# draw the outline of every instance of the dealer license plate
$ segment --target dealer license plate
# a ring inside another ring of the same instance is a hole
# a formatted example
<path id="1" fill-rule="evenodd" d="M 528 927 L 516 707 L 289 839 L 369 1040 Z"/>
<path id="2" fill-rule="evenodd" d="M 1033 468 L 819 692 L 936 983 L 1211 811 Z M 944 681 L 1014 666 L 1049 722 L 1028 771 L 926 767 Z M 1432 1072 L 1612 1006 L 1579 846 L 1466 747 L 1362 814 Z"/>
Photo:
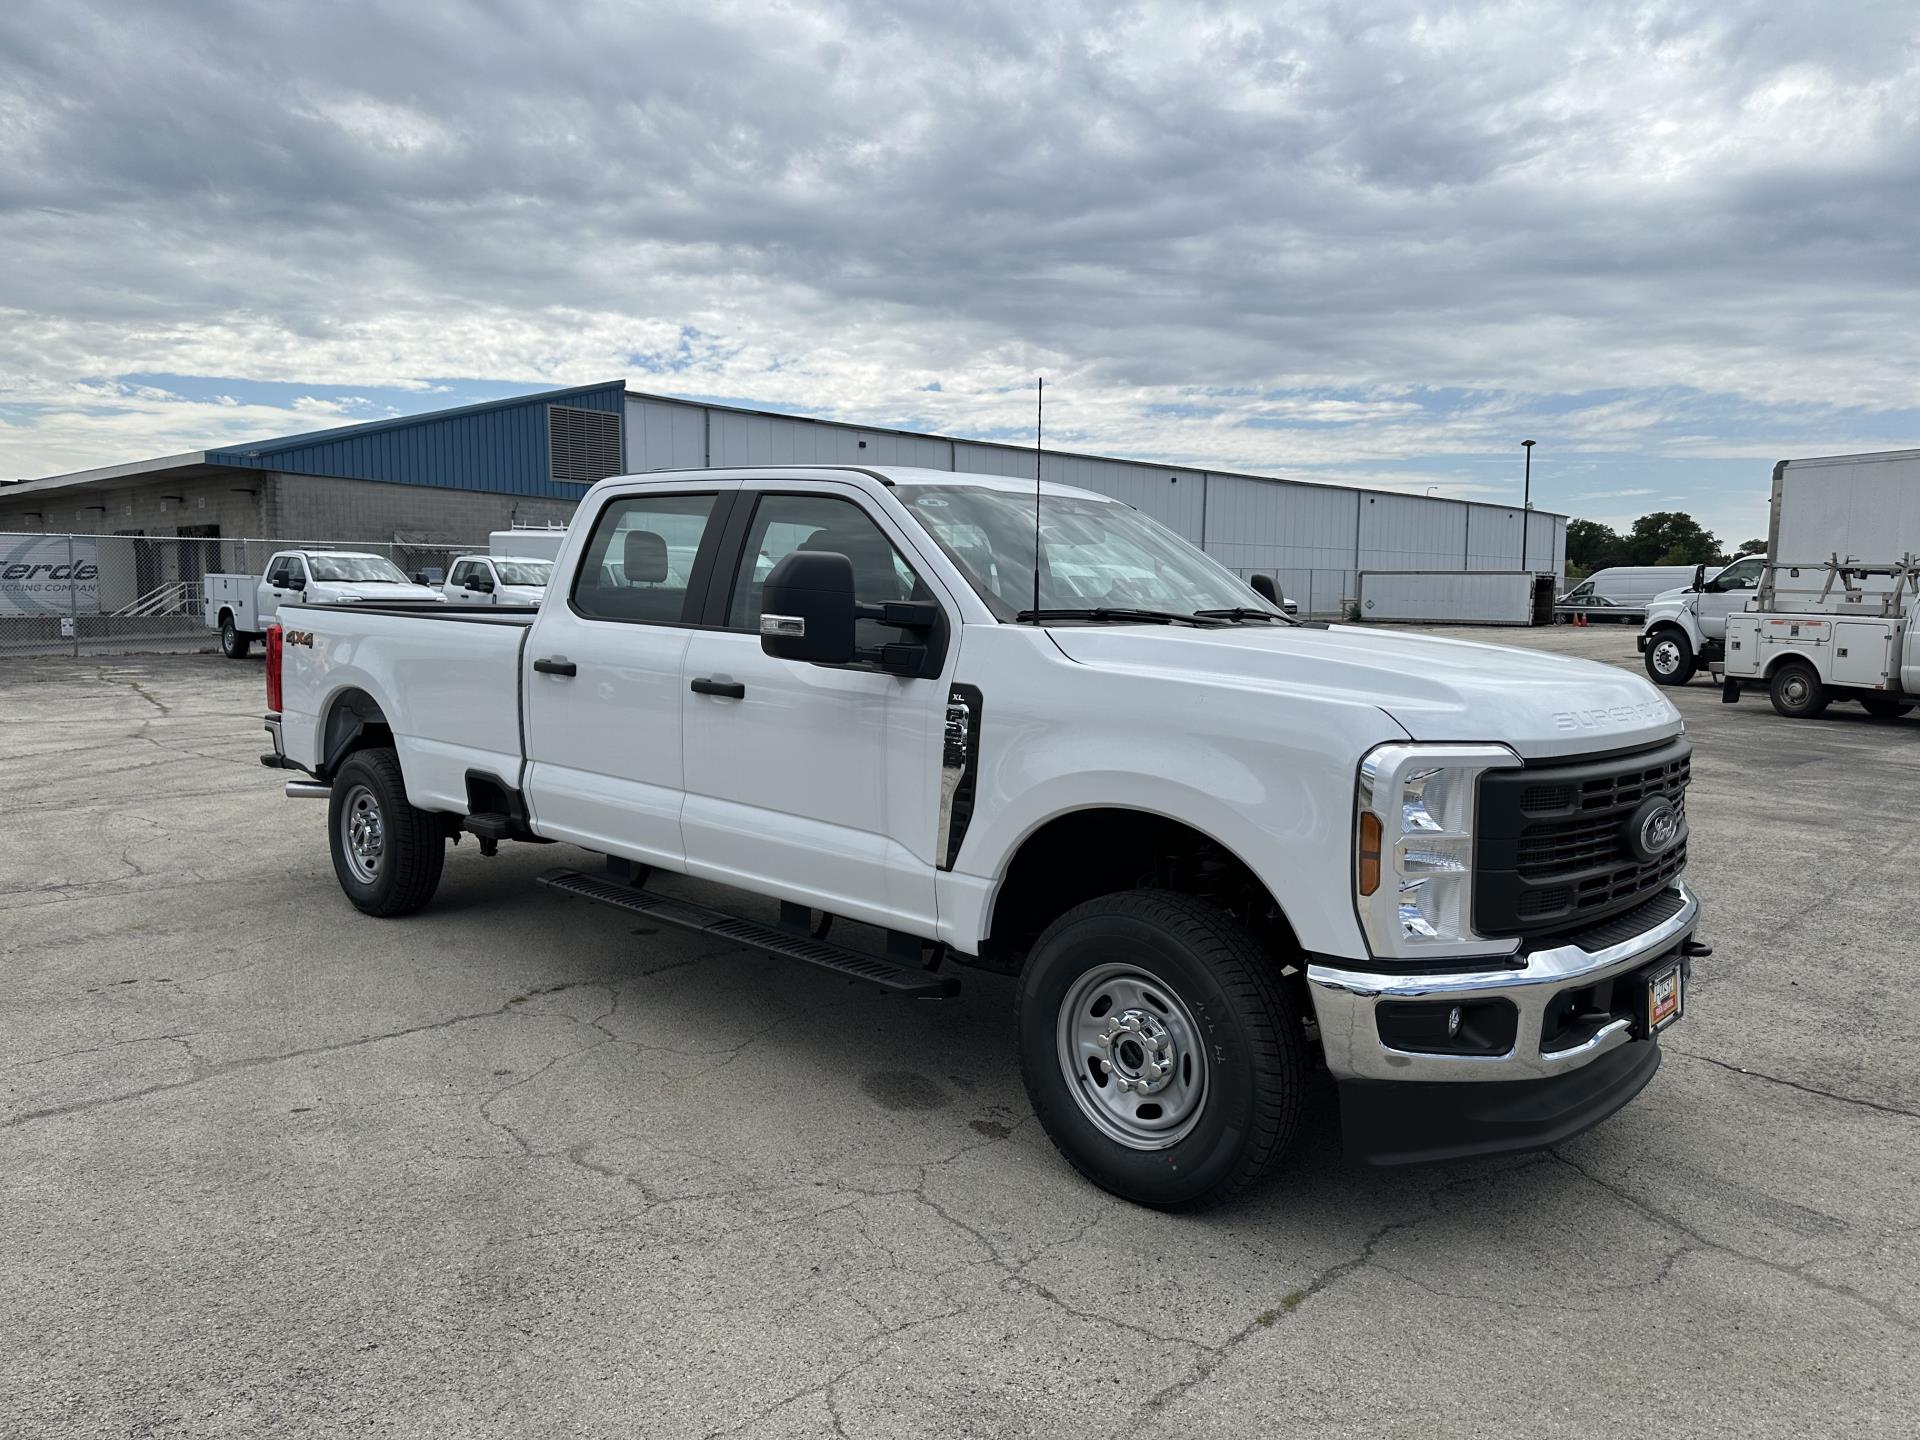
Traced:
<path id="1" fill-rule="evenodd" d="M 1647 1033 L 1657 1033 L 1682 1018 L 1684 1003 L 1684 984 L 1681 966 L 1677 963 L 1653 973 L 1647 979 L 1647 997 L 1646 1001 Z"/>

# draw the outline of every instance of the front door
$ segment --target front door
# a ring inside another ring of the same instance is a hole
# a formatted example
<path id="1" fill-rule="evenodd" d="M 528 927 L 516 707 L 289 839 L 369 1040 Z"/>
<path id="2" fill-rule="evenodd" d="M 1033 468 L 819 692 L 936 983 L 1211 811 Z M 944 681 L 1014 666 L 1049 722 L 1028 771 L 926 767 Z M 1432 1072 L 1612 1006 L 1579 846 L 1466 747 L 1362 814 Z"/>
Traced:
<path id="1" fill-rule="evenodd" d="M 1725 568 L 1705 585 L 1698 599 L 1697 617 L 1702 635 L 1709 640 L 1724 641 L 1727 615 L 1735 611 L 1743 610 L 1756 593 L 1765 563 L 1764 557 L 1751 556 Z"/>
<path id="2" fill-rule="evenodd" d="M 559 574 L 529 634 L 525 652 L 527 800 L 541 833 L 606 853 L 680 870 L 686 858 L 681 838 L 683 661 L 736 481 L 676 493 L 647 491 L 608 497 L 595 519 L 568 593 L 559 594 Z"/>
<path id="3" fill-rule="evenodd" d="M 947 690 L 945 680 L 889 676 L 867 661 L 843 668 L 782 660 L 764 655 L 758 635 L 761 586 L 774 564 L 797 548 L 848 554 L 859 601 L 940 600 L 903 556 L 889 526 L 865 509 L 853 487 L 819 482 L 740 496 L 734 531 L 743 533 L 720 624 L 693 634 L 684 670 L 686 801 L 682 819 L 690 873 L 883 926 L 928 932 L 934 921 L 939 753 Z M 900 630 L 862 619 L 855 636 L 861 648 L 910 639 Z M 957 647 L 957 627 L 945 666 L 951 672 Z"/>

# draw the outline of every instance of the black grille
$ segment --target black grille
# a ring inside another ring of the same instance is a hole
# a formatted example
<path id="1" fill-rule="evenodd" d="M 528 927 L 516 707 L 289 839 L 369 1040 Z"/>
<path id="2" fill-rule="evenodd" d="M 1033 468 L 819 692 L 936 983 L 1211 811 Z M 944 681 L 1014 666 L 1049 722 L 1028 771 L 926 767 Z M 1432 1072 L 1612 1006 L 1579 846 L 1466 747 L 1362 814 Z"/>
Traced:
<path id="1" fill-rule="evenodd" d="M 1671 884 L 1686 862 L 1685 793 L 1690 776 L 1690 746 L 1682 739 L 1659 747 L 1609 759 L 1491 771 L 1482 778 L 1477 823 L 1474 927 L 1481 935 L 1539 935 L 1589 926 L 1630 909 Z M 1668 798 L 1681 816 L 1680 841 L 1665 853 L 1644 861 L 1628 846 L 1628 821 L 1647 799 L 1657 796 Z"/>

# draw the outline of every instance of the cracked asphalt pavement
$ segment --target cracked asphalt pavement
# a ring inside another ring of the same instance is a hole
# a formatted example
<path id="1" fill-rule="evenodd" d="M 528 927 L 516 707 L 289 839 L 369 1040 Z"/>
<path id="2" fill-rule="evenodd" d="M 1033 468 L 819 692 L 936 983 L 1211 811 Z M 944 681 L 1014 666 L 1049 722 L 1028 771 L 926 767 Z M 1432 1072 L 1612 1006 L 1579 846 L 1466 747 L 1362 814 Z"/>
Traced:
<path id="1" fill-rule="evenodd" d="M 1612 1121 L 1548 1154 L 1427 1169 L 1377 1172 L 1343 1162 L 1324 1085 L 1281 1175 L 1234 1208 L 1185 1219 L 1124 1206 L 1077 1179 L 1033 1124 L 1013 1063 L 1010 981 L 967 971 L 959 1000 L 915 1003 L 558 896 L 531 883 L 550 864 L 592 862 L 565 847 L 454 850 L 435 906 L 401 922 L 361 918 L 338 892 L 324 844 L 324 806 L 286 800 L 261 766 L 262 666 L 206 656 L 0 661 L 0 1386 L 0 1434 L 11 1436 L 547 1435 L 964 1436 L 1651 1434 L 1913 1436 L 1920 1428 L 1920 1001 L 1910 975 L 1920 723 L 1878 724 L 1848 704 L 1818 722 L 1786 722 L 1757 700 L 1726 708 L 1704 680 L 1676 694 L 1696 746 L 1691 873 L 1712 944 L 1651 1088 Z M 1636 666 L 1628 631 L 1496 635 Z"/>

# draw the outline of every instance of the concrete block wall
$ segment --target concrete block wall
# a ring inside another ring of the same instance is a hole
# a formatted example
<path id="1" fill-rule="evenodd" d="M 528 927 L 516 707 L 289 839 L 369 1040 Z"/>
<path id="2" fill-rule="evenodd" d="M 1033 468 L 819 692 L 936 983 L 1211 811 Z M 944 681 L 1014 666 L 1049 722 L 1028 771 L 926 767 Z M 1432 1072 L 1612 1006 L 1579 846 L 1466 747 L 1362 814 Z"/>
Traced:
<path id="1" fill-rule="evenodd" d="M 0 531 L 94 534 L 110 535 L 137 530 L 150 537 L 171 537 L 181 529 L 217 524 L 222 537 L 256 534 L 264 521 L 262 476 L 241 478 L 209 477 L 182 480 L 148 479 L 132 484 L 54 493 L 8 501 L 0 494 Z"/>
<path id="2" fill-rule="evenodd" d="M 266 475 L 264 529 L 254 533 L 270 538 L 307 542 L 339 541 L 390 542 L 401 536 L 484 546 L 489 532 L 515 524 L 565 524 L 575 507 L 573 502 L 372 481 L 275 473 Z"/>

